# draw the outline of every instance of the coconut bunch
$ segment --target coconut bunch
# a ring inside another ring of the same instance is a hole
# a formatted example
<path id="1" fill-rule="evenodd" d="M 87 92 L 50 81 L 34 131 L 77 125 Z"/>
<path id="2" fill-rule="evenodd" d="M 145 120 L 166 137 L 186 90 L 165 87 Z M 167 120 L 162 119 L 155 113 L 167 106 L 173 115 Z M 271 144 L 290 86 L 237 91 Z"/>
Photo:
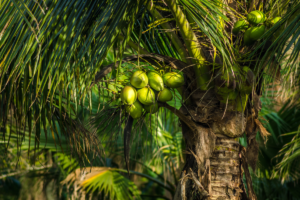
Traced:
<path id="1" fill-rule="evenodd" d="M 240 68 L 241 67 L 232 66 L 232 67 L 223 71 L 219 71 L 219 72 L 215 80 L 215 91 L 217 94 L 217 96 L 221 103 L 234 105 L 231 109 L 238 111 L 242 111 L 245 109 L 246 103 L 248 99 L 249 94 L 251 93 L 253 89 L 254 79 L 254 75 L 252 71 L 249 67 L 245 66 Z"/>
<path id="2" fill-rule="evenodd" d="M 272 19 L 266 20 L 266 17 L 264 13 L 258 10 L 255 10 L 250 12 L 247 16 L 247 20 L 243 19 L 238 20 L 234 25 L 232 32 L 237 35 L 240 31 L 245 31 L 243 39 L 244 39 L 244 45 L 248 46 L 253 44 L 256 41 L 261 38 L 261 36 L 265 33 L 267 25 L 269 27 L 277 23 L 281 18 L 282 17 L 276 17 Z"/>
<path id="3" fill-rule="evenodd" d="M 130 85 L 125 86 L 122 90 L 120 94 L 121 100 L 125 104 L 125 108 L 126 112 L 130 114 L 131 117 L 135 119 L 140 118 L 144 110 L 149 113 L 153 114 L 158 111 L 158 105 L 157 101 L 161 102 L 165 102 L 173 100 L 173 95 L 170 88 L 179 88 L 184 84 L 184 80 L 183 76 L 178 73 L 174 72 L 166 72 L 163 76 L 157 71 L 151 70 L 147 72 L 141 71 L 143 70 L 138 70 L 133 73 L 130 79 Z"/>

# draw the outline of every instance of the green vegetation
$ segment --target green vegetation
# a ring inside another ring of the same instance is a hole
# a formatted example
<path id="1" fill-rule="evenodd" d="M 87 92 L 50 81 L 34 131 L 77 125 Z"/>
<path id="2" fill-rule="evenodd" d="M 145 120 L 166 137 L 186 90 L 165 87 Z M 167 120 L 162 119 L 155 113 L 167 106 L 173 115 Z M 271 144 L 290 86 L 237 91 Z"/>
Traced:
<path id="1" fill-rule="evenodd" d="M 298 199 L 299 195 L 296 187 L 299 180 L 299 99 L 300 1 L 272 0 L 268 1 L 172 0 L 157 1 L 119 0 L 70 1 L 2 0 L 0 6 L 0 199 L 18 196 L 22 199 L 152 199 L 197 200 L 218 199 L 276 199 L 276 195 L 283 199 Z M 272 194 L 272 190 L 283 191 L 280 195 Z"/>

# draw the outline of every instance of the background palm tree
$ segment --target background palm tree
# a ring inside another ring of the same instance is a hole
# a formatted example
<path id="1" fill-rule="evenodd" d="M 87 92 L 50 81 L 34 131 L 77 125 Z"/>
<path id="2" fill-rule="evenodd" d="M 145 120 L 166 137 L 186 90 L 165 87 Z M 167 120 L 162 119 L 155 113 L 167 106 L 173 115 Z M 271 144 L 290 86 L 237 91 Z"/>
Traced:
<path id="1" fill-rule="evenodd" d="M 233 3 L 214 1 L 181 0 L 177 2 L 171 0 L 159 1 L 73 1 L 6 1 L 1 2 L 0 19 L 0 76 L 1 125 L 4 141 L 8 141 L 7 147 L 12 136 L 7 127 L 15 126 L 17 146 L 22 144 L 25 132 L 29 132 L 28 146 L 34 145 L 34 161 L 41 141 L 41 133 L 51 133 L 60 147 L 61 133 L 71 146 L 72 154 L 80 160 L 82 165 L 91 160 L 86 156 L 92 153 L 96 156 L 101 156 L 103 152 L 100 142 L 96 137 L 96 132 L 111 133 L 103 136 L 104 140 L 111 141 L 124 127 L 127 118 L 119 104 L 117 92 L 125 85 L 122 75 L 129 76 L 135 68 L 170 70 L 180 71 L 185 77 L 185 84 L 177 94 L 180 98 L 179 107 L 167 104 L 159 104 L 163 108 L 167 108 L 179 117 L 188 153 L 174 199 L 205 199 L 209 196 L 213 199 L 222 198 L 237 199 L 246 198 L 246 192 L 242 183 L 240 173 L 242 164 L 245 172 L 249 199 L 256 199 L 252 186 L 247 162 L 255 169 L 258 146 L 255 139 L 257 127 L 262 134 L 267 134 L 257 119 L 260 108 L 259 97 L 265 84 L 271 82 L 280 74 L 280 65 L 286 76 L 292 75 L 298 65 L 299 43 L 299 1 L 254 1 Z M 231 34 L 232 23 L 238 18 L 243 18 L 247 13 L 255 8 L 263 10 L 269 19 L 280 14 L 283 18 L 266 33 L 262 39 L 248 47 L 241 46 L 241 34 L 236 37 Z M 95 95 L 100 98 L 98 108 L 101 112 L 93 117 L 87 126 L 82 125 L 80 118 L 79 105 L 84 106 L 86 101 L 90 113 L 94 107 L 92 100 Z M 149 115 L 145 115 L 131 127 L 126 127 L 129 131 L 124 137 L 127 142 L 132 136 L 139 138 L 139 130 Z M 239 147 L 235 139 L 242 135 L 246 128 L 248 149 Z M 105 60 L 110 49 L 114 55 L 114 63 L 109 65 Z M 128 142 L 124 146 L 125 158 L 128 162 L 130 146 Z M 253 73 L 243 75 L 242 66 L 250 66 Z M 240 90 L 245 86 L 249 86 L 253 89 L 249 96 Z M 226 78 L 227 87 L 219 84 L 218 79 L 220 75 Z M 229 101 L 228 88 L 235 92 L 237 97 Z M 151 123 L 150 130 L 157 127 L 155 123 Z M 124 62 L 130 62 L 131 66 L 124 66 Z M 275 32 L 279 38 L 273 40 Z M 224 152 L 226 157 L 220 159 Z M 239 154 L 243 157 L 240 163 Z M 288 61 L 283 65 L 280 61 Z M 226 184 L 219 184 L 220 180 Z"/>

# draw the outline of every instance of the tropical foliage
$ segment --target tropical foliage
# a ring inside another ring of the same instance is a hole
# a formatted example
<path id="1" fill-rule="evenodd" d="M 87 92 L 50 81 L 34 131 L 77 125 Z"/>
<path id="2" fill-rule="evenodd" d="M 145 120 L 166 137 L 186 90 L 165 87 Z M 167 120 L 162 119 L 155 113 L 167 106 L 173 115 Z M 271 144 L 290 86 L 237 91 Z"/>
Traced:
<path id="1" fill-rule="evenodd" d="M 142 198 L 142 195 L 151 195 L 149 191 L 141 193 L 130 179 L 125 178 L 124 164 L 120 162 L 112 164 L 109 159 L 125 157 L 127 170 L 142 167 L 142 171 L 130 170 L 131 173 L 145 178 L 149 181 L 165 188 L 174 196 L 184 158 L 185 151 L 184 132 L 178 127 L 187 125 L 191 129 L 196 126 L 209 126 L 208 120 L 194 118 L 198 113 L 198 105 L 194 99 L 194 94 L 217 94 L 211 100 L 222 107 L 214 116 L 225 116 L 227 108 L 257 117 L 260 109 L 258 97 L 268 85 L 281 77 L 283 91 L 291 93 L 298 89 L 298 84 L 299 54 L 300 0 L 290 1 L 281 0 L 261 1 L 236 1 L 232 4 L 226 1 L 170 0 L 155 1 L 123 0 L 91 1 L 75 0 L 71 1 L 45 0 L 5 0 L 0 2 L 0 130 L 2 134 L 1 151 L 5 152 L 1 170 L 4 178 L 11 174 L 10 170 L 16 165 L 19 169 L 12 173 L 27 173 L 32 165 L 43 172 L 38 174 L 53 176 L 66 187 L 65 192 L 76 196 L 78 191 L 84 191 L 79 195 L 100 195 L 118 199 Z M 134 121 L 132 127 L 127 126 L 128 117 L 118 95 L 122 88 L 129 83 L 128 79 L 137 68 L 143 70 L 174 71 L 185 76 L 185 86 L 172 90 L 175 99 L 167 104 L 160 104 L 160 111 L 152 116 L 144 112 L 141 118 Z M 275 154 L 280 161 L 261 167 L 257 178 L 280 178 L 285 183 L 299 179 L 299 152 L 298 114 L 297 107 L 293 101 L 276 114 L 270 112 L 264 116 L 270 123 L 267 127 L 272 136 L 267 145 L 275 144 L 277 151 L 265 156 L 272 160 Z M 233 24 L 239 19 L 244 19 L 253 10 L 262 10 L 266 15 L 266 25 L 268 29 L 257 41 L 245 46 L 244 31 L 236 35 L 232 33 Z M 194 194 L 196 198 L 204 194 L 201 187 Z M 81 175 L 79 167 L 88 167 L 89 171 Z M 271 153 L 262 147 L 260 157 Z M 271 24 L 272 19 L 278 16 L 282 18 L 275 24 Z M 251 87 L 248 93 L 242 92 L 245 86 Z M 226 86 L 218 84 L 218 77 L 222 79 Z M 197 104 L 197 108 L 188 108 L 192 103 Z M 186 115 L 181 114 L 180 108 L 186 109 Z M 74 191 L 67 191 L 70 186 L 75 187 Z M 251 196 L 251 187 L 247 192 Z M 230 94 L 236 95 L 231 100 Z M 205 160 L 209 158 L 203 153 Z M 53 167 L 54 162 L 59 168 Z M 298 94 L 293 94 L 296 100 Z M 249 75 L 245 75 L 244 68 Z"/>
<path id="2" fill-rule="evenodd" d="M 28 144 L 28 139 L 24 140 L 23 153 L 20 158 L 18 167 L 14 166 L 19 158 L 16 154 L 16 140 L 11 140 L 8 154 L 5 154 L 2 140 L 1 161 L 1 176 L 1 198 L 6 199 L 27 198 L 30 194 L 32 198 L 41 199 L 51 195 L 55 198 L 59 198 L 56 193 L 42 192 L 37 186 L 29 188 L 25 187 L 28 183 L 36 185 L 44 181 L 45 187 L 59 192 L 60 199 L 64 199 L 69 197 L 78 198 L 84 195 L 88 196 L 92 194 L 99 197 L 110 194 L 114 195 L 118 194 L 117 199 L 131 199 L 133 195 L 137 198 L 147 199 L 168 199 L 166 195 L 167 191 L 174 192 L 175 186 L 172 182 L 178 178 L 180 165 L 183 161 L 182 154 L 184 147 L 182 147 L 182 137 L 181 132 L 175 132 L 179 128 L 176 122 L 169 113 L 166 120 L 165 126 L 160 126 L 157 131 L 148 133 L 148 141 L 155 137 L 153 147 L 144 152 L 143 157 L 138 157 L 136 151 L 131 151 L 131 163 L 137 167 L 131 167 L 138 171 L 130 171 L 131 175 L 131 180 L 135 180 L 135 184 L 127 179 L 127 171 L 121 168 L 125 167 L 122 161 L 119 161 L 122 154 L 122 143 L 120 137 L 114 151 L 109 149 L 106 153 L 107 157 L 103 162 L 95 163 L 93 168 L 87 167 L 80 173 L 80 164 L 76 158 L 70 158 L 67 146 L 63 146 L 64 153 L 60 152 L 60 148 L 56 148 L 54 140 L 50 137 L 46 144 L 45 138 L 41 138 L 41 143 L 44 148 L 34 166 L 31 165 L 30 159 L 26 159 Z M 260 146 L 260 154 L 258 168 L 252 176 L 253 180 L 254 188 L 259 199 L 300 199 L 300 195 L 297 191 L 299 176 L 291 176 L 287 177 L 282 174 L 275 173 L 283 168 L 276 166 L 284 160 L 276 157 L 285 144 L 289 143 L 293 137 L 288 138 L 284 135 L 288 132 L 292 132 L 297 129 L 299 125 L 298 121 L 299 115 L 298 106 L 284 106 L 279 113 L 272 111 L 272 104 L 269 98 L 264 98 L 263 103 L 263 107 L 261 115 L 265 120 L 261 120 L 272 135 L 264 145 L 263 140 Z M 128 195 L 128 190 L 121 192 L 124 186 L 131 191 Z M 53 163 L 49 162 L 49 157 L 54 158 Z M 134 174 L 138 175 L 138 179 L 132 177 Z M 299 170 L 296 164 L 294 170 Z M 242 138 L 240 143 L 245 144 Z M 160 119 L 160 124 L 165 119 Z M 296 173 L 285 173 L 292 175 Z M 56 186 L 52 185 L 54 180 Z M 81 189 L 76 191 L 76 187 Z M 260 140 L 258 133 L 257 139 Z M 280 180 L 285 177 L 284 181 Z M 61 138 L 63 144 L 64 139 Z"/>

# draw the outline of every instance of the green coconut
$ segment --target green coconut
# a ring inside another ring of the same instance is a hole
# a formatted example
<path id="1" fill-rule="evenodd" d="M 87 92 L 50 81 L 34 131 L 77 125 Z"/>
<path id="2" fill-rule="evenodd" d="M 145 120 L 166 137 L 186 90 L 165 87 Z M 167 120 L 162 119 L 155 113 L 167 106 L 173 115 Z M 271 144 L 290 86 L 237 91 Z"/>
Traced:
<path id="1" fill-rule="evenodd" d="M 158 72 L 154 71 L 151 71 L 147 73 L 148 79 L 149 80 L 149 84 L 151 87 L 152 88 L 157 91 L 162 91 L 164 88 L 164 84 L 163 79 Z"/>
<path id="2" fill-rule="evenodd" d="M 146 111 L 147 112 L 153 114 L 157 112 L 159 108 L 157 103 L 149 105 L 147 105 L 144 106 L 144 108 Z"/>
<path id="3" fill-rule="evenodd" d="M 235 23 L 232 31 L 234 34 L 238 34 L 241 30 L 244 30 L 248 28 L 249 26 L 247 21 L 243 19 L 241 19 Z"/>
<path id="4" fill-rule="evenodd" d="M 172 100 L 173 96 L 171 91 L 167 88 L 164 88 L 163 90 L 158 93 L 158 101 L 162 102 L 166 102 Z"/>
<path id="5" fill-rule="evenodd" d="M 137 98 L 137 94 L 136 89 L 130 86 L 125 86 L 122 90 L 120 94 L 121 99 L 123 103 L 127 105 L 131 105 L 135 102 Z"/>
<path id="6" fill-rule="evenodd" d="M 139 89 L 137 93 L 138 93 L 138 99 L 142 104 L 146 105 L 150 105 L 155 103 L 155 94 L 153 90 L 151 88 L 145 87 L 146 88 Z"/>
<path id="7" fill-rule="evenodd" d="M 249 46 L 253 44 L 255 42 L 250 38 L 251 28 L 249 28 L 245 31 L 244 36 L 244 45 Z"/>
<path id="8" fill-rule="evenodd" d="M 141 88 L 145 87 L 148 83 L 148 78 L 145 72 L 141 71 L 137 71 L 135 72 L 134 72 L 132 76 L 130 81 L 131 85 L 132 85 L 137 88 Z"/>
<path id="9" fill-rule="evenodd" d="M 263 15 L 263 20 L 264 22 L 267 18 L 266 16 L 262 11 L 258 10 L 257 10 L 261 15 L 262 17 Z"/>
<path id="10" fill-rule="evenodd" d="M 281 17 L 276 17 L 274 18 L 270 21 L 272 25 L 276 24 L 280 19 L 281 21 Z"/>
<path id="11" fill-rule="evenodd" d="M 130 115 L 133 119 L 137 119 L 137 118 L 141 117 L 143 109 L 142 105 L 137 101 L 136 101 L 131 105 L 127 105 L 125 106 L 126 112 L 130 114 Z"/>
<path id="12" fill-rule="evenodd" d="M 183 86 L 184 82 L 184 77 L 178 73 L 174 72 L 168 72 L 164 74 L 163 77 L 164 84 L 171 88 L 177 88 Z"/>
<path id="13" fill-rule="evenodd" d="M 265 27 L 266 26 L 262 25 L 258 27 L 253 27 L 249 29 L 251 29 L 250 32 L 250 39 L 254 40 L 255 41 L 261 38 L 261 37 L 265 32 Z"/>
<path id="14" fill-rule="evenodd" d="M 251 12 L 247 15 L 247 18 L 248 22 L 254 25 L 256 25 L 264 22 L 266 18 L 264 13 L 260 11 L 256 10 Z"/>

